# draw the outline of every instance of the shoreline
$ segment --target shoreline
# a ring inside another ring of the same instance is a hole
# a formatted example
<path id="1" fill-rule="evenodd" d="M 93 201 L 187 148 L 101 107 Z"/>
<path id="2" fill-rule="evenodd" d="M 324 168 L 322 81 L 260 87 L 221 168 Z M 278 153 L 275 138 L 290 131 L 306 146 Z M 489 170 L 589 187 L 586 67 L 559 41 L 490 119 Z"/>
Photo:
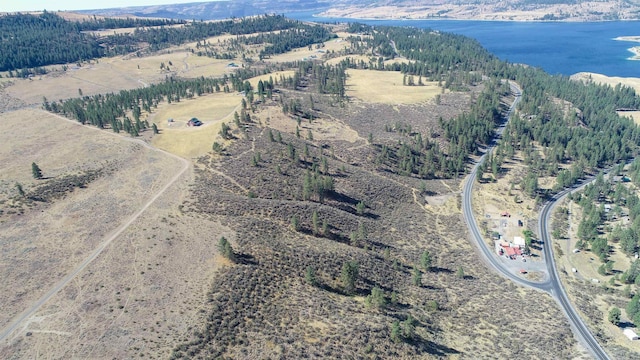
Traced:
<path id="1" fill-rule="evenodd" d="M 639 61 L 640 59 L 640 46 L 633 46 L 633 47 L 626 49 L 630 52 L 634 55 L 626 59 L 628 60 L 637 61 Z M 617 41 L 634 42 L 640 43 L 640 36 L 620 36 L 613 39 Z"/>
<path id="2" fill-rule="evenodd" d="M 429 17 L 419 18 L 389 17 L 361 17 L 346 15 L 341 16 L 333 15 L 324 15 L 324 13 L 311 14 L 312 19 L 313 18 L 332 20 L 344 20 L 345 22 L 349 22 L 361 20 L 370 21 L 405 21 L 409 22 L 416 21 L 466 21 L 489 22 L 520 23 L 597 23 L 620 22 L 640 22 L 640 18 L 636 19 L 595 20 L 581 19 L 577 18 L 573 19 L 554 20 L 528 19 L 492 19 L 467 17 L 459 17 L 455 18 L 451 17 Z M 640 42 L 640 36 L 638 40 L 619 40 L 622 41 L 635 41 Z"/>
<path id="3" fill-rule="evenodd" d="M 579 14 L 578 16 L 552 19 L 545 19 L 543 18 L 553 12 L 546 13 L 542 11 L 533 12 L 523 11 L 517 11 L 512 13 L 504 12 L 460 12 L 448 10 L 440 16 L 435 13 L 424 13 L 424 9 L 419 9 L 423 11 L 411 12 L 407 7 L 382 6 L 379 12 L 373 9 L 359 8 L 356 6 L 348 8 L 334 8 L 324 9 L 310 15 L 315 18 L 338 19 L 345 19 L 345 21 L 359 20 L 376 21 L 416 21 L 478 21 L 501 22 L 547 23 L 575 23 L 598 22 L 604 23 L 609 22 L 636 22 L 640 21 L 640 17 L 630 17 L 618 19 L 608 19 L 604 16 L 596 17 L 590 17 L 589 14 Z M 396 16 L 388 16 L 392 13 L 396 13 Z M 386 7 L 388 11 L 381 9 Z"/>

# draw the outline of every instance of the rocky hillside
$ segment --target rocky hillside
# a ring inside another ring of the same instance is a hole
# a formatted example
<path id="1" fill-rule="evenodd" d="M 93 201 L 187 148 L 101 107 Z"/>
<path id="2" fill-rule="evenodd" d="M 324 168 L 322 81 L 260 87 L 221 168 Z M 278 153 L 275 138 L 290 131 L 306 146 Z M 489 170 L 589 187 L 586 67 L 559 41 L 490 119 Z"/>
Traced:
<path id="1" fill-rule="evenodd" d="M 372 2 L 361 0 L 348 1 L 344 0 L 292 0 L 275 2 L 262 0 L 227 0 L 229 1 L 199 2 L 183 4 L 131 7 L 83 11 L 87 13 L 113 16 L 120 15 L 133 15 L 147 17 L 160 17 L 190 19 L 216 19 L 245 16 L 268 13 L 284 13 L 298 11 L 313 11 L 328 17 L 364 18 L 429 19 L 434 18 L 443 19 L 465 19 L 527 21 L 595 21 L 640 19 L 640 0 L 542 0 L 538 1 L 526 0 L 507 1 L 497 0 L 474 1 L 468 0 L 381 0 Z"/>

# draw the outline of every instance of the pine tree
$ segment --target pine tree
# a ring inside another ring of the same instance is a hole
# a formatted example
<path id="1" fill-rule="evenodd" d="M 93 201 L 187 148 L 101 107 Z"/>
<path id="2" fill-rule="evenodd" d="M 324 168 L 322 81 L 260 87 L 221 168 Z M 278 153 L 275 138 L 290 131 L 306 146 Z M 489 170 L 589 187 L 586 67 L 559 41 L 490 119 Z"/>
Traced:
<path id="1" fill-rule="evenodd" d="M 314 235 L 318 235 L 319 233 L 319 219 L 318 212 L 314 210 L 312 216 L 312 230 Z"/>
<path id="2" fill-rule="evenodd" d="M 25 197 L 25 193 L 23 188 L 21 184 L 16 182 L 15 186 L 18 193 L 20 197 Z"/>
<path id="3" fill-rule="evenodd" d="M 43 176 L 40 167 L 34 162 L 32 162 L 32 174 L 33 178 L 38 179 L 42 179 Z"/>
<path id="4" fill-rule="evenodd" d="M 413 285 L 420 287 L 422 286 L 422 274 L 420 270 L 416 267 L 415 268 L 414 266 L 412 279 Z"/>
<path id="5" fill-rule="evenodd" d="M 218 243 L 218 251 L 226 258 L 232 261 L 235 261 L 235 254 L 231 245 L 229 241 L 223 236 L 224 237 L 221 237 Z"/>
<path id="6" fill-rule="evenodd" d="M 609 311 L 608 318 L 609 322 L 610 322 L 614 325 L 618 326 L 620 322 L 621 312 L 621 311 L 619 308 L 615 307 Z"/>
<path id="7" fill-rule="evenodd" d="M 358 262 L 354 261 L 348 261 L 343 264 L 341 274 L 341 280 L 344 290 L 346 294 L 353 294 L 355 290 L 355 281 L 357 280 L 359 272 L 359 266 Z"/>
<path id="8" fill-rule="evenodd" d="M 426 271 L 430 271 L 432 264 L 432 259 L 431 255 L 429 251 L 425 250 L 421 255 L 420 260 L 420 264 L 422 268 Z"/>
<path id="9" fill-rule="evenodd" d="M 312 266 L 308 266 L 306 269 L 305 274 L 305 281 L 309 284 L 313 286 L 317 286 L 318 284 L 316 275 L 315 270 Z"/>

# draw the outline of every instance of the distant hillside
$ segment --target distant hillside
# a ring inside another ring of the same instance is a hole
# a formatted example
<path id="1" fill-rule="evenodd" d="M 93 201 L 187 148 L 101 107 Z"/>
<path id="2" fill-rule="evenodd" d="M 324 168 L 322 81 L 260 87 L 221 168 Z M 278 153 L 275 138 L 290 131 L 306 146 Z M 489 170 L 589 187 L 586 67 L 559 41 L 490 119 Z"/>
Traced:
<path id="1" fill-rule="evenodd" d="M 342 0 L 338 1 L 318 0 L 286 0 L 280 1 L 248 0 L 223 0 L 210 2 L 196 2 L 183 4 L 144 6 L 82 11 L 81 13 L 98 14 L 112 16 L 127 14 L 145 17 L 161 17 L 182 19 L 209 20 L 248 16 L 269 13 L 281 13 L 301 10 L 316 11 L 320 12 L 331 9 L 331 4 L 343 5 L 365 3 L 361 1 L 353 1 L 349 2 Z"/>
<path id="2" fill-rule="evenodd" d="M 250 0 L 223 0 L 211 2 L 198 2 L 182 4 L 131 7 L 83 11 L 83 13 L 113 16 L 126 14 L 147 17 L 162 17 L 184 19 L 201 19 L 205 20 L 247 16 L 268 13 L 284 13 L 298 11 L 313 11 L 328 17 L 367 18 L 426 19 L 430 18 L 529 21 L 591 21 L 640 19 L 640 0 L 587 0 L 518 0 L 514 1 L 494 0 L 426 0 L 422 1 L 410 0 L 382 0 L 376 1 L 354 0 L 288 0 L 280 1 Z"/>

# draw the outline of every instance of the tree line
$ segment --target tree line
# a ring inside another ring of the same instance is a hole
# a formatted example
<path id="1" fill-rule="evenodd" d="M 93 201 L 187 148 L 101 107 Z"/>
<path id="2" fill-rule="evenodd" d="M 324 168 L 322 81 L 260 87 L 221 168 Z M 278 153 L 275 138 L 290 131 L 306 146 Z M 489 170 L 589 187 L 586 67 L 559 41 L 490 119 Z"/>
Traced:
<path id="1" fill-rule="evenodd" d="M 189 22 L 180 27 L 165 27 L 183 22 L 172 20 L 116 19 L 96 19 L 80 22 L 68 21 L 53 13 L 44 11 L 41 15 L 22 14 L 8 15 L 0 17 L 0 51 L 3 55 L 0 59 L 0 71 L 12 71 L 22 70 L 21 74 L 31 74 L 26 69 L 39 68 L 47 65 L 71 63 L 133 52 L 148 46 L 151 52 L 174 45 L 203 40 L 209 37 L 225 34 L 242 35 L 260 32 L 270 32 L 279 30 L 296 29 L 295 31 L 282 33 L 282 35 L 272 34 L 268 39 L 274 42 L 268 49 L 268 54 L 275 54 L 286 49 L 283 44 L 293 41 L 302 46 L 326 40 L 331 35 L 327 30 L 319 26 L 312 26 L 277 15 L 270 15 L 213 22 Z M 125 33 L 98 37 L 82 31 L 117 27 L 137 27 L 133 33 Z"/>

